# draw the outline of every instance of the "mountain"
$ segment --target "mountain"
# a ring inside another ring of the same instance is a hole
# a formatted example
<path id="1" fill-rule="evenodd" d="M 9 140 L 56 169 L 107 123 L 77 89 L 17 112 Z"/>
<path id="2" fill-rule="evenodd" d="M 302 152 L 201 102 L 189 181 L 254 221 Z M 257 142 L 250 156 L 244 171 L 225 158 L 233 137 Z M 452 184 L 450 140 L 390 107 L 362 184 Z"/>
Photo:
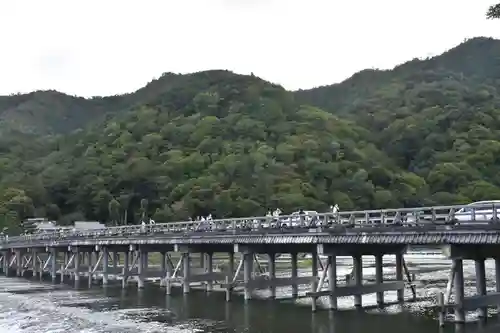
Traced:
<path id="1" fill-rule="evenodd" d="M 82 98 L 74 97 L 55 91 L 38 91 L 27 94 L 22 94 L 7 96 L 0 96 L 0 133 L 11 130 L 27 133 L 38 134 L 51 134 L 62 133 L 79 128 L 89 120 L 99 116 L 106 108 L 106 104 L 102 105 L 98 102 Z"/>
<path id="2" fill-rule="evenodd" d="M 72 96 L 55 91 L 37 91 L 27 94 L 20 94 L 8 96 L 0 96 L 0 134 L 13 130 L 18 132 L 42 135 L 48 135 L 67 134 L 75 130 L 84 128 L 89 125 L 101 123 L 114 115 L 131 109 L 137 106 L 148 105 L 179 108 L 185 101 L 184 95 L 199 90 L 205 90 L 216 82 L 232 77 L 234 74 L 228 71 L 206 71 L 197 73 L 185 74 L 163 73 L 158 79 L 154 79 L 145 86 L 130 94 L 102 97 L 85 98 Z"/>
<path id="3" fill-rule="evenodd" d="M 473 200 L 496 198 L 500 197 L 497 187 L 500 183 L 498 174 L 500 145 L 500 41 L 487 38 L 474 38 L 439 56 L 425 60 L 414 60 L 397 67 L 391 71 L 364 71 L 339 84 L 295 92 L 296 99 L 302 103 L 320 107 L 331 113 L 351 120 L 373 133 L 373 143 L 390 157 L 398 167 L 413 172 L 427 180 L 432 192 L 455 193 Z"/>
<path id="4" fill-rule="evenodd" d="M 500 144 L 499 41 L 477 37 L 435 58 L 411 61 L 390 71 L 365 70 L 339 84 L 302 91 L 291 92 L 253 76 L 238 75 L 228 71 L 216 70 L 183 75 L 166 73 L 132 94 L 85 99 L 48 91 L 0 98 L 0 225 L 15 229 L 18 219 L 33 215 L 50 217 L 68 223 L 76 219 L 95 219 L 113 223 L 138 223 L 142 217 L 152 217 L 157 221 L 172 221 L 211 213 L 218 217 L 258 215 L 277 207 L 288 213 L 301 208 L 323 211 L 336 202 L 343 210 L 460 203 L 500 198 L 500 178 L 498 174 Z"/>
<path id="5" fill-rule="evenodd" d="M 415 59 L 398 66 L 391 70 L 380 70 L 368 69 L 357 73 L 343 82 L 306 90 L 300 90 L 295 92 L 297 100 L 305 104 L 317 105 L 325 109 L 348 116 L 354 110 L 358 110 L 366 106 L 371 98 L 393 94 L 395 98 L 402 92 L 408 89 L 413 89 L 415 83 L 429 83 L 444 80 L 449 75 L 449 79 L 466 80 L 478 83 L 487 83 L 497 86 L 500 82 L 500 41 L 491 38 L 477 37 L 469 40 L 438 56 L 423 60 Z"/>

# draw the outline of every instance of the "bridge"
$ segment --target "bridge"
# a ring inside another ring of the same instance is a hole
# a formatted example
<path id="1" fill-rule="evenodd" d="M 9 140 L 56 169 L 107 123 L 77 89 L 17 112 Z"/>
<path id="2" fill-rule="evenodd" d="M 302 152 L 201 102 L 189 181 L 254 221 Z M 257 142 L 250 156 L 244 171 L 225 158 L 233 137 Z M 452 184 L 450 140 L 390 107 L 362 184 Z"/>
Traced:
<path id="1" fill-rule="evenodd" d="M 410 245 L 439 246 L 452 263 L 446 291 L 437 295 L 441 325 L 448 309 L 453 307 L 455 323 L 465 323 L 465 311 L 476 310 L 482 319 L 488 316 L 487 307 L 500 305 L 500 222 L 495 202 L 476 205 L 444 206 L 357 211 L 333 212 L 314 215 L 294 215 L 274 217 L 256 217 L 119 226 L 96 230 L 62 230 L 55 232 L 6 237 L 0 241 L 0 267 L 5 275 L 48 277 L 55 283 L 70 279 L 77 285 L 83 277 L 91 284 L 97 282 L 107 285 L 111 281 L 120 280 L 123 287 L 134 281 L 139 289 L 152 279 L 157 279 L 169 295 L 173 286 L 179 286 L 185 294 L 192 288 L 203 288 L 207 291 L 220 290 L 226 292 L 226 300 L 230 301 L 235 290 L 242 289 L 245 300 L 252 299 L 255 290 L 267 289 L 271 298 L 276 298 L 276 287 L 292 286 L 292 298 L 310 297 L 313 311 L 317 311 L 317 302 L 320 297 L 328 297 L 328 309 L 337 310 L 337 297 L 353 296 L 355 307 L 362 307 L 362 295 L 376 293 L 377 304 L 384 307 L 384 292 L 396 290 L 398 303 L 416 299 L 414 279 L 405 262 L 404 255 Z M 465 297 L 463 260 L 475 260 L 477 295 Z M 486 258 L 494 258 L 496 266 L 496 292 L 486 293 L 485 262 Z M 339 281 L 336 268 L 336 256 L 349 256 L 353 258 L 353 270 L 344 281 Z M 363 278 L 363 256 L 367 255 L 375 256 L 375 283 L 366 283 Z M 395 276 L 390 278 L 383 274 L 384 255 L 396 256 Z M 289 258 L 290 277 L 276 276 L 276 258 Z M 298 276 L 298 260 L 303 255 L 311 258 L 309 263 L 310 275 Z M 267 272 L 261 266 L 261 254 L 267 257 Z M 299 285 L 307 285 L 310 291 L 299 293 Z M 193 263 L 194 258 L 200 258 L 199 266 Z M 454 291 L 454 302 L 449 301 Z"/>

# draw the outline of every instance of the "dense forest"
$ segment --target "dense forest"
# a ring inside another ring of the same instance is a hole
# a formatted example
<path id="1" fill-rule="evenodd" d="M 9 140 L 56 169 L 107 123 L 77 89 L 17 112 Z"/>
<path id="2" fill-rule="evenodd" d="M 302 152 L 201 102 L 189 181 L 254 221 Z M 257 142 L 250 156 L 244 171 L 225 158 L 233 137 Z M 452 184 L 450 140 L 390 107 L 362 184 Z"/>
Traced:
<path id="1" fill-rule="evenodd" d="M 293 92 L 255 77 L 218 70 L 183 75 L 167 73 L 132 94 L 85 99 L 52 91 L 39 91 L 22 95 L 0 96 L 0 225 L 15 233 L 21 220 L 29 216 L 46 217 L 67 225 L 75 220 L 91 219 L 113 224 L 137 224 L 144 215 L 160 222 L 174 221 L 211 213 L 216 217 L 260 215 L 275 207 L 289 213 L 300 208 L 323 211 L 336 202 L 342 210 L 463 203 L 500 197 L 500 41 L 476 37 L 437 57 L 423 60 L 416 59 L 390 70 L 365 70 L 338 84 Z"/>

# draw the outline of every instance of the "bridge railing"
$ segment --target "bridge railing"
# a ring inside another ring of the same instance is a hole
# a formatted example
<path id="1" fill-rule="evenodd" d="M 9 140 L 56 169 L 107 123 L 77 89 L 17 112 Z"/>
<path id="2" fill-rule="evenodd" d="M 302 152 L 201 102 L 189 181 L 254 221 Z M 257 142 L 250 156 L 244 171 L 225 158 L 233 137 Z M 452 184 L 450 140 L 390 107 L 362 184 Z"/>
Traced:
<path id="1" fill-rule="evenodd" d="M 31 242 L 49 240 L 134 236 L 147 235 L 205 233 L 214 232 L 235 234 L 248 232 L 280 230 L 303 231 L 309 232 L 311 228 L 321 227 L 323 231 L 354 228 L 370 228 L 375 231 L 388 226 L 415 227 L 430 225 L 468 225 L 479 226 L 487 224 L 498 223 L 500 215 L 500 202 L 469 205 L 438 206 L 426 207 L 332 212 L 310 215 L 305 214 L 301 215 L 265 216 L 207 220 L 203 221 L 186 221 L 140 225 L 132 225 L 116 226 L 95 230 L 71 230 L 65 229 L 53 232 L 4 238 L 1 243 Z"/>

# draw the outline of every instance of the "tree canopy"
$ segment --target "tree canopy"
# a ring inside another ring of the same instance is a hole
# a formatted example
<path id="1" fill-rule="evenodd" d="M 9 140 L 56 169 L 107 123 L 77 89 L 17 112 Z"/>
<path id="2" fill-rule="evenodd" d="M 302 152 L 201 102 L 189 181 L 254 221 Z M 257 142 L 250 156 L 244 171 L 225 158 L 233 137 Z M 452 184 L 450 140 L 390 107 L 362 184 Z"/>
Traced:
<path id="1" fill-rule="evenodd" d="M 500 18 L 500 2 L 499 4 L 491 5 L 488 10 L 486 15 L 488 19 L 496 19 Z"/>

